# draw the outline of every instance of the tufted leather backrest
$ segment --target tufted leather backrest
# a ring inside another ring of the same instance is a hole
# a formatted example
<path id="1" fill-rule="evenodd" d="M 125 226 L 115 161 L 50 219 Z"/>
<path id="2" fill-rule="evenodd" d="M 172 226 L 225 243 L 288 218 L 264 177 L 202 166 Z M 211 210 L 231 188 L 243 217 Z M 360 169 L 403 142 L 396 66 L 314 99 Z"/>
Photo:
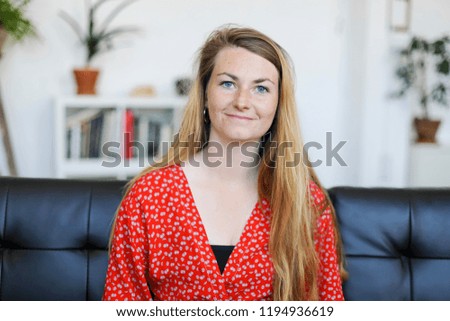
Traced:
<path id="1" fill-rule="evenodd" d="M 344 285 L 344 292 L 347 300 L 450 300 L 450 189 L 425 190 L 344 188 L 340 187 L 329 191 L 337 212 L 348 265 L 349 279 Z"/>
<path id="2" fill-rule="evenodd" d="M 107 250 L 109 233 L 115 210 L 121 199 L 124 182 L 112 181 L 107 182 L 46 179 L 0 178 L 0 300 L 98 300 L 102 297 L 107 261 Z"/>
<path id="3" fill-rule="evenodd" d="M 0 300 L 99 300 L 102 295 L 108 258 L 107 245 L 114 213 L 121 199 L 125 181 L 92 181 L 16 178 L 0 177 Z M 407 190 L 346 188 L 340 187 L 329 190 L 336 208 L 348 263 L 349 279 L 344 285 L 344 293 L 347 300 L 450 300 L 450 190 Z"/>

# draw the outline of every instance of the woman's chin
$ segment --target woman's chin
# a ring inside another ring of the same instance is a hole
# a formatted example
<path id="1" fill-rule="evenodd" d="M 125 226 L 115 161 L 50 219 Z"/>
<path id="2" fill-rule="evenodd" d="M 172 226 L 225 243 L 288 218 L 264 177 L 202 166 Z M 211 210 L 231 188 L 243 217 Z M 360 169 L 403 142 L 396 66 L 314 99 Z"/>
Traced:
<path id="1" fill-rule="evenodd" d="M 253 133 L 246 132 L 242 131 L 234 131 L 221 135 L 216 135 L 212 134 L 210 137 L 210 141 L 214 141 L 227 144 L 234 143 L 240 143 L 238 144 L 247 143 L 259 143 L 260 139 L 264 133 L 260 136 L 256 135 Z"/>

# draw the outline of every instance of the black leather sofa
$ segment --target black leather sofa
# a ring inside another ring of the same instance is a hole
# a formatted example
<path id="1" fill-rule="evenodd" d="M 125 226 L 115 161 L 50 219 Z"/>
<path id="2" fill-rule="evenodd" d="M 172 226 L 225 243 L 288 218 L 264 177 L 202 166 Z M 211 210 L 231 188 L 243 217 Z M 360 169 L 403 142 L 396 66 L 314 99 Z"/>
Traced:
<path id="1" fill-rule="evenodd" d="M 0 177 L 0 300 L 99 300 L 102 295 L 108 254 L 107 247 L 110 228 L 115 210 L 120 201 L 125 181 L 90 181 L 12 178 Z M 433 190 L 335 188 L 329 191 L 337 211 L 347 259 L 347 267 L 350 276 L 344 286 L 346 300 L 450 300 L 450 189 Z"/>

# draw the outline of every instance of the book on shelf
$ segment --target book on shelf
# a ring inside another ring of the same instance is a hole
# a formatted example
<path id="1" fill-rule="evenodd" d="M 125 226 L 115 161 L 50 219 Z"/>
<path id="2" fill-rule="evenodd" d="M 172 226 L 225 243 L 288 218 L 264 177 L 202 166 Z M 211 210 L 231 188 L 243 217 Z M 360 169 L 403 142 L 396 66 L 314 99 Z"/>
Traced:
<path id="1" fill-rule="evenodd" d="M 133 110 L 129 109 L 128 108 L 125 112 L 124 122 L 124 131 L 123 135 L 124 143 L 124 158 L 129 159 L 133 157 L 133 152 L 134 130 L 134 124 L 135 120 Z"/>
<path id="2" fill-rule="evenodd" d="M 114 134 L 116 111 L 112 109 L 82 109 L 67 116 L 66 119 L 66 157 L 69 159 L 92 158 L 99 158 L 102 154 L 101 149 L 104 143 L 115 140 Z"/>
<path id="3" fill-rule="evenodd" d="M 107 142 L 119 142 L 122 147 L 121 152 L 125 159 L 140 158 L 151 160 L 167 152 L 169 146 L 172 140 L 172 115 L 170 111 L 162 110 L 144 110 L 128 108 L 123 113 L 121 118 L 118 110 L 111 108 L 78 108 L 66 117 L 66 155 L 67 159 L 77 159 L 102 158 L 104 154 L 102 148 Z M 117 124 L 119 120 L 123 120 L 121 124 Z"/>
<path id="4" fill-rule="evenodd" d="M 134 126 L 135 142 L 137 146 L 137 150 L 144 153 L 144 157 L 150 159 L 160 156 L 166 152 L 168 148 L 166 146 L 171 143 L 172 126 L 169 118 L 167 112 L 143 112 L 141 113 L 135 114 Z M 133 155 L 137 157 L 143 157 L 138 155 Z"/>
<path id="5" fill-rule="evenodd" d="M 115 110 L 109 110 L 108 112 L 104 112 L 103 124 L 101 134 L 101 145 L 100 143 L 101 149 L 106 143 L 113 142 L 118 142 L 118 139 L 116 134 L 117 128 L 117 111 Z M 103 152 L 100 153 L 103 154 Z"/>
<path id="6" fill-rule="evenodd" d="M 102 133 L 104 116 L 104 113 L 101 113 L 95 118 L 91 120 L 90 125 L 89 147 L 88 152 L 88 157 L 91 158 L 96 158 L 100 157 L 100 153 Z"/>

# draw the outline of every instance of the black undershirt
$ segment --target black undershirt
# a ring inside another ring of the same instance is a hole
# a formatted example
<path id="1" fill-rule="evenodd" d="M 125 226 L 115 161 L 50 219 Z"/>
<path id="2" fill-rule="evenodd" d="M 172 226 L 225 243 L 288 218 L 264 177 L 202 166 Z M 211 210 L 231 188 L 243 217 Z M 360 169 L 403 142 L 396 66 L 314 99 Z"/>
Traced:
<path id="1" fill-rule="evenodd" d="M 211 245 L 211 247 L 215 256 L 220 269 L 220 272 L 223 273 L 223 271 L 228 260 L 234 248 L 234 246 L 230 245 L 231 246 L 215 245 Z"/>

